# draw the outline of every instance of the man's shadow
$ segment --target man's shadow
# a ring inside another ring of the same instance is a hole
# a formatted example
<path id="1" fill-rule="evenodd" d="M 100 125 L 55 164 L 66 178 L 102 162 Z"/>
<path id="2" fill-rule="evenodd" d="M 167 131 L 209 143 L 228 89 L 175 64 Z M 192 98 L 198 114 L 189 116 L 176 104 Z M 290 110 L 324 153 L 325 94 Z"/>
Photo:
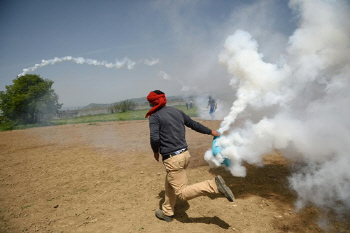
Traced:
<path id="1" fill-rule="evenodd" d="M 217 216 L 211 217 L 205 217 L 191 218 L 187 215 L 186 210 L 188 210 L 190 206 L 188 202 L 186 201 L 181 200 L 177 199 L 175 207 L 175 214 L 174 218 L 178 221 L 184 223 L 197 223 L 214 224 L 222 228 L 227 229 L 231 226 L 230 225 L 218 217 Z M 163 190 L 158 194 L 161 199 L 160 198 L 159 205 L 159 209 L 162 209 L 162 205 L 165 199 L 165 191 Z"/>

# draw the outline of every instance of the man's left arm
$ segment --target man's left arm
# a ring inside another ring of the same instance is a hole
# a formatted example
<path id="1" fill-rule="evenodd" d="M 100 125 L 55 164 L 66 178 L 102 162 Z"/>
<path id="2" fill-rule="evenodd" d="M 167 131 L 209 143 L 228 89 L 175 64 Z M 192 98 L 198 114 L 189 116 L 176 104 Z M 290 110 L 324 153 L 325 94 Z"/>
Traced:
<path id="1" fill-rule="evenodd" d="M 220 136 L 220 132 L 219 134 L 216 130 L 212 130 L 205 126 L 201 124 L 200 123 L 193 120 L 187 115 L 185 113 L 181 112 L 184 117 L 184 122 L 186 126 L 200 133 L 206 134 L 214 136 Z"/>

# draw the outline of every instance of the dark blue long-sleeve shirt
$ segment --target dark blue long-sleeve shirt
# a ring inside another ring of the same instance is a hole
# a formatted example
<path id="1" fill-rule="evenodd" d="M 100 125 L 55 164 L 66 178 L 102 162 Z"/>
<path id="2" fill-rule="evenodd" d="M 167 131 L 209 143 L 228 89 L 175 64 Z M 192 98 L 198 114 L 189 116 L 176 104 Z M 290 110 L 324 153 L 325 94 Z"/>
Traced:
<path id="1" fill-rule="evenodd" d="M 185 137 L 185 126 L 186 126 L 200 133 L 207 134 L 211 135 L 211 130 L 198 122 L 193 120 L 182 111 L 172 107 L 165 106 L 157 111 L 151 115 L 149 120 L 150 134 L 150 141 L 153 152 L 162 154 L 163 155 L 169 154 L 173 152 L 183 148 L 187 148 L 187 145 Z"/>

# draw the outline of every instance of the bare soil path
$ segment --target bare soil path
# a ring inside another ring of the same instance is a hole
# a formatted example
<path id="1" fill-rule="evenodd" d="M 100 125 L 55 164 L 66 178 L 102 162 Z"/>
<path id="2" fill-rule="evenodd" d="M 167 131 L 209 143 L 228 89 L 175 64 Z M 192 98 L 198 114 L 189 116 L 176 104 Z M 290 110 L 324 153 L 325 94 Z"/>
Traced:
<path id="1" fill-rule="evenodd" d="M 229 232 L 350 232 L 350 221 L 342 221 L 331 220 L 327 228 L 322 228 L 316 224 L 321 215 L 320 211 L 311 206 L 296 213 L 293 206 L 296 197 L 288 188 L 287 178 L 290 173 L 289 164 L 278 154 L 267 155 L 263 168 L 247 165 L 248 175 L 243 178 L 232 177 L 230 173 L 221 168 L 210 169 L 203 158 L 205 151 L 210 147 L 212 138 L 207 135 L 198 134 L 188 128 L 187 139 L 192 157 L 188 176 L 190 183 L 202 181 L 221 174 L 235 195 L 236 201 L 231 203 L 221 196 L 215 195 L 201 197 L 185 202 L 177 202 L 175 222 L 166 223 L 155 218 L 154 212 L 164 198 L 164 180 L 165 174 L 162 163 L 157 163 L 153 158 L 149 143 L 149 134 L 148 121 L 129 121 L 127 122 L 106 122 L 102 123 L 69 125 L 0 132 L 0 232 L 129 232 L 151 232 L 155 233 L 168 232 L 214 233 Z M 218 128 L 220 121 L 201 121 L 201 123 L 213 129 Z"/>

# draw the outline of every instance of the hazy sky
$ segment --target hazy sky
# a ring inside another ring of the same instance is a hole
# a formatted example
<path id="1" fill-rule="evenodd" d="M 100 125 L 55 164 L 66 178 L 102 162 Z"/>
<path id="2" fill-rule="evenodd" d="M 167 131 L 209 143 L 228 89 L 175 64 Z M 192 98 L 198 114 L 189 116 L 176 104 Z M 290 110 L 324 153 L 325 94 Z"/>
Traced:
<path id="1" fill-rule="evenodd" d="M 13 79 L 25 69 L 56 57 L 61 58 L 66 56 L 81 57 L 114 64 L 127 58 L 136 63 L 133 67 L 109 68 L 66 61 L 36 69 L 33 73 L 54 81 L 54 88 L 64 106 L 80 106 L 92 103 L 111 103 L 130 98 L 146 96 L 151 90 L 160 89 L 168 95 L 209 95 L 234 97 L 234 92 L 229 87 L 230 74 L 218 63 L 218 56 L 227 37 L 239 29 L 247 31 L 259 42 L 259 50 L 267 61 L 277 62 L 283 54 L 290 37 L 295 29 L 297 21 L 288 6 L 288 1 L 274 0 L 255 1 L 251 0 L 201 0 L 177 1 L 95 0 L 1 0 L 0 5 L 0 91 L 5 90 L 5 85 L 11 85 Z M 144 63 L 145 59 L 159 62 L 151 66 Z"/>

